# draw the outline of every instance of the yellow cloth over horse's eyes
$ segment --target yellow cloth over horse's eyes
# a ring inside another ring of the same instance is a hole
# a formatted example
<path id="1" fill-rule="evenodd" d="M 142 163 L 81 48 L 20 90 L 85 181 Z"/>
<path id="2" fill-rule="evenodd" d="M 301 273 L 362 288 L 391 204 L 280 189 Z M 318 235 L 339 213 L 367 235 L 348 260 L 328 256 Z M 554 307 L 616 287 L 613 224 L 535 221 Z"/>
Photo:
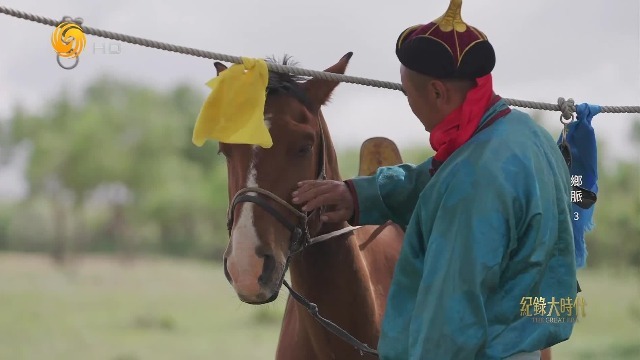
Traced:
<path id="1" fill-rule="evenodd" d="M 211 92 L 203 104 L 195 124 L 192 141 L 197 146 L 202 146 L 208 138 L 226 143 L 259 145 L 264 148 L 270 148 L 273 144 L 272 139 L 264 121 L 264 110 L 266 98 L 266 89 L 268 82 L 268 70 L 266 62 L 260 59 L 252 59 L 242 57 L 243 64 L 235 64 L 205 84 L 211 88 Z"/>

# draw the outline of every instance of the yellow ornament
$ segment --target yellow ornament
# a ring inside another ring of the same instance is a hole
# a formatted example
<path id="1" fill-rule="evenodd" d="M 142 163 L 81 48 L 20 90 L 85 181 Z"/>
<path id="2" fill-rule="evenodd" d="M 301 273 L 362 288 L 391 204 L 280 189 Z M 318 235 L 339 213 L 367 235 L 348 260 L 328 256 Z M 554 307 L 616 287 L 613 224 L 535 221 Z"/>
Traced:
<path id="1" fill-rule="evenodd" d="M 205 84 L 212 89 L 201 109 L 195 124 L 192 141 L 197 146 L 202 146 L 208 138 L 225 143 L 258 145 L 264 148 L 270 148 L 273 144 L 272 139 L 264 121 L 264 110 L 266 98 L 266 89 L 268 82 L 268 70 L 266 62 L 260 59 L 252 59 L 242 57 L 242 64 L 235 64 Z"/>
<path id="2" fill-rule="evenodd" d="M 455 29 L 455 31 L 460 32 L 466 31 L 467 27 L 461 16 L 462 0 L 451 0 L 448 8 L 446 12 L 439 18 L 433 21 L 438 24 L 440 28 L 443 32 L 447 32 Z"/>

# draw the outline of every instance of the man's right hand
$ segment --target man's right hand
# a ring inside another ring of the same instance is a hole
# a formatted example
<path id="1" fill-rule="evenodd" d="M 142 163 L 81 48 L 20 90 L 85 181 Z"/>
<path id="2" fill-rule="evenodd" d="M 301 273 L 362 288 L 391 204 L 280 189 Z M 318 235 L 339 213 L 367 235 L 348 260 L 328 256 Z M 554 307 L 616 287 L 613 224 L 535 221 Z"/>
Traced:
<path id="1" fill-rule="evenodd" d="M 321 220 L 325 222 L 337 222 L 348 221 L 353 216 L 354 210 L 354 200 L 346 184 L 342 181 L 328 180 L 306 180 L 298 183 L 298 189 L 292 193 L 293 201 L 294 204 L 303 204 L 302 211 L 310 211 L 323 206 L 327 208 L 326 212 L 322 214 Z"/>

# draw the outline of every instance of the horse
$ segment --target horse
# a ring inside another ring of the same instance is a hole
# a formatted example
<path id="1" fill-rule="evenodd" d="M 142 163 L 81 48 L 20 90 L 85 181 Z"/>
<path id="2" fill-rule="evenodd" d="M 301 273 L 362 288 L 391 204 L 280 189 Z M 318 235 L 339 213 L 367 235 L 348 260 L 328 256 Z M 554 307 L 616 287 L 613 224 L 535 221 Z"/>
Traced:
<path id="1" fill-rule="evenodd" d="M 242 302 L 255 305 L 265 304 L 277 299 L 288 268 L 293 286 L 302 296 L 315 302 L 322 315 L 365 344 L 377 344 L 391 280 L 401 247 L 404 233 L 398 225 L 388 222 L 380 226 L 362 226 L 350 232 L 348 223 L 332 224 L 319 222 L 319 213 L 303 216 L 304 224 L 299 224 L 301 210 L 291 204 L 291 194 L 301 180 L 323 178 L 341 181 L 335 150 L 321 108 L 327 103 L 338 82 L 314 78 L 303 82 L 300 77 L 270 71 L 264 115 L 264 120 L 273 139 L 273 147 L 266 149 L 251 145 L 219 143 L 219 153 L 225 156 L 227 161 L 229 205 L 229 242 L 223 257 L 224 274 Z M 351 344 L 331 333 L 312 317 L 306 308 L 289 296 L 285 308 L 275 360 L 304 359 L 358 359 L 364 355 Z M 301 225 L 312 236 L 340 233 L 331 239 L 308 247 L 299 245 Z M 348 53 L 324 71 L 343 74 L 353 53 Z M 551 360 L 550 348 L 542 350 L 541 360 Z M 216 62 L 217 75 L 228 68 L 221 63 Z M 286 56 L 282 64 L 288 65 Z"/>
<path id="2" fill-rule="evenodd" d="M 306 80 L 292 75 L 270 72 L 265 103 L 264 120 L 274 141 L 271 148 L 242 144 L 219 143 L 219 153 L 226 157 L 228 174 L 229 210 L 228 216 L 229 242 L 222 259 L 225 276 L 242 302 L 257 305 L 273 302 L 278 296 L 288 269 L 292 288 L 303 297 L 316 304 L 320 314 L 366 345 L 377 346 L 382 318 L 393 273 L 401 249 L 404 233 L 399 226 L 391 222 L 378 226 L 364 226 L 352 229 L 347 222 L 335 224 L 320 222 L 320 211 L 305 213 L 291 203 L 291 195 L 299 181 L 319 178 L 341 181 L 337 157 L 321 107 L 327 103 L 338 82 L 314 78 Z M 289 295 L 285 309 L 276 354 L 276 360 L 301 359 L 348 359 L 373 358 L 370 353 L 364 353 L 323 327 L 306 308 Z M 348 53 L 324 71 L 333 73 L 344 74 L 352 54 Z M 306 247 L 303 240 L 327 234 L 332 238 Z M 215 62 L 218 76 L 228 67 Z M 289 58 L 285 57 L 283 64 L 287 65 Z"/>

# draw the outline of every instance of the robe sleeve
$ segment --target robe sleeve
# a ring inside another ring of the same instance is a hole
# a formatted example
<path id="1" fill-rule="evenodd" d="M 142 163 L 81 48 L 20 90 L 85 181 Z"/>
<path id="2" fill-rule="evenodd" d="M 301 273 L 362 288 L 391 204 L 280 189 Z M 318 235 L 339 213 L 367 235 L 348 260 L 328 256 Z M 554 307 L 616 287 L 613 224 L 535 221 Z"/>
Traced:
<path id="1" fill-rule="evenodd" d="M 429 201 L 422 198 L 416 209 L 418 220 L 417 236 L 412 240 L 413 254 L 420 260 L 419 253 L 424 253 L 421 281 L 416 295 L 415 306 L 411 319 L 411 328 L 409 344 L 410 358 L 457 359 L 475 359 L 480 349 L 488 342 L 489 327 L 485 308 L 497 305 L 487 303 L 487 294 L 496 292 L 499 284 L 503 262 L 508 256 L 508 250 L 517 243 L 518 219 L 522 219 L 522 197 L 527 196 L 518 192 L 526 181 L 524 174 L 501 174 L 494 171 L 475 171 L 469 176 L 457 176 L 448 183 L 437 214 L 422 212 L 422 201 Z M 505 298 L 505 306 L 513 306 L 514 299 Z M 422 234 L 430 234 L 429 239 L 421 238 Z"/>
<path id="2" fill-rule="evenodd" d="M 349 222 L 354 225 L 380 225 L 390 220 L 405 229 L 410 219 L 420 194 L 431 178 L 429 171 L 431 164 L 431 158 L 419 165 L 404 164 L 379 168 L 375 175 L 360 177 L 345 181 L 350 190 L 355 201 L 354 217 Z"/>

